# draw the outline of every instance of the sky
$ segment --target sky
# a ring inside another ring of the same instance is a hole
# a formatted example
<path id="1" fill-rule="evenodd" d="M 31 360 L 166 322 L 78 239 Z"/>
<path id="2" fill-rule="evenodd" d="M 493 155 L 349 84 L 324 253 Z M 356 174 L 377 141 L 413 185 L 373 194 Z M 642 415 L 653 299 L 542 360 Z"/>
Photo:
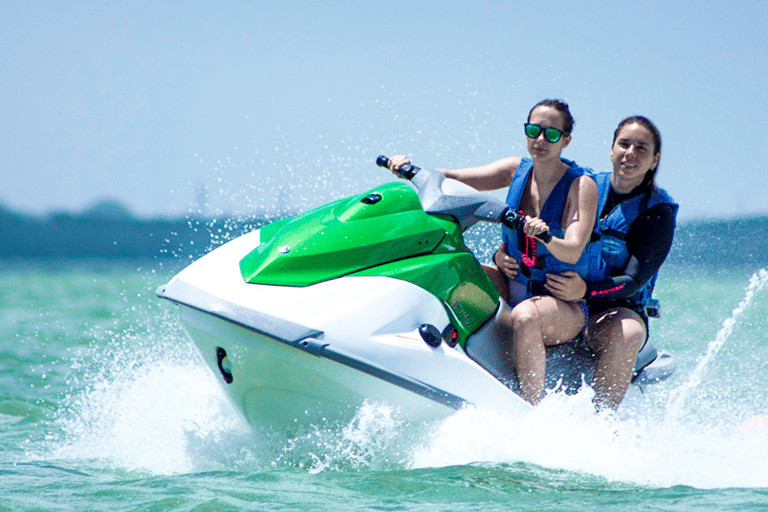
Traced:
<path id="1" fill-rule="evenodd" d="M 368 189 L 394 178 L 373 164 L 377 155 L 408 154 L 417 166 L 459 168 L 527 154 L 522 126 L 531 107 L 543 98 L 565 98 L 577 120 L 572 141 L 562 156 L 599 171 L 609 170 L 612 133 L 621 118 L 637 114 L 648 116 L 662 130 L 663 148 L 658 181 L 680 204 L 679 219 L 728 218 L 768 214 L 768 138 L 764 128 L 768 113 L 768 3 L 763 0 L 718 1 L 698 0 L 575 2 L 571 0 L 519 1 L 209 1 L 21 2 L 0 0 L 4 16 L 0 17 L 0 206 L 27 213 L 80 212 L 103 200 L 119 200 L 142 218 L 194 213 L 235 215 L 278 208 L 305 209 Z"/>

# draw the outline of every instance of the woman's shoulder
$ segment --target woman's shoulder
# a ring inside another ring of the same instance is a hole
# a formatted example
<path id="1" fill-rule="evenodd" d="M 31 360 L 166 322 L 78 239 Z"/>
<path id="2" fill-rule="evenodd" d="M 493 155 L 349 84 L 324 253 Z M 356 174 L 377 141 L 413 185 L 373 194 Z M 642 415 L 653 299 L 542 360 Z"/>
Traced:
<path id="1" fill-rule="evenodd" d="M 676 208 L 677 204 L 670 194 L 664 189 L 657 186 L 655 186 L 653 192 L 653 199 L 656 204 L 663 203 L 675 206 Z"/>
<path id="2" fill-rule="evenodd" d="M 581 194 L 588 193 L 586 194 L 597 196 L 598 191 L 596 181 L 595 183 L 594 175 L 586 173 L 579 173 L 575 174 L 571 183 L 570 194 Z"/>
<path id="3" fill-rule="evenodd" d="M 496 161 L 493 165 L 498 165 L 513 172 L 524 163 L 533 162 L 530 158 L 526 157 L 514 156 L 509 156 Z"/>
<path id="4" fill-rule="evenodd" d="M 526 157 L 512 156 L 498 160 L 490 165 L 496 168 L 500 173 L 508 174 L 510 181 L 518 171 L 522 171 L 532 166 L 532 160 Z"/>
<path id="5" fill-rule="evenodd" d="M 674 225 L 676 222 L 676 217 L 678 209 L 678 204 L 671 202 L 659 202 L 649 206 L 645 213 L 644 218 L 652 220 L 653 223 L 662 224 L 670 224 Z"/>
<path id="6" fill-rule="evenodd" d="M 580 165 L 575 162 L 576 161 L 566 159 L 561 157 L 561 161 L 568 166 L 568 172 L 592 176 L 596 176 L 596 172 L 592 168 Z"/>

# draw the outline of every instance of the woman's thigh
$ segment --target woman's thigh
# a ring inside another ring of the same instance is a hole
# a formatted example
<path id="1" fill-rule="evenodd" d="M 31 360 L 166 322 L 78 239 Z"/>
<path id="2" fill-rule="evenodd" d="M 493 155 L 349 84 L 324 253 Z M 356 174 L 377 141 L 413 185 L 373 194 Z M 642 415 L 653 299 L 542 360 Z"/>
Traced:
<path id="1" fill-rule="evenodd" d="M 529 311 L 535 311 L 540 323 L 545 345 L 556 345 L 571 340 L 580 334 L 584 329 L 586 322 L 584 311 L 578 302 L 567 302 L 548 295 L 529 298 L 518 306 L 528 303 Z"/>
<path id="2" fill-rule="evenodd" d="M 590 348 L 598 354 L 613 343 L 619 343 L 623 346 L 636 345 L 639 351 L 646 338 L 646 324 L 638 313 L 628 308 L 619 307 L 597 314 L 590 318 L 587 340 Z"/>

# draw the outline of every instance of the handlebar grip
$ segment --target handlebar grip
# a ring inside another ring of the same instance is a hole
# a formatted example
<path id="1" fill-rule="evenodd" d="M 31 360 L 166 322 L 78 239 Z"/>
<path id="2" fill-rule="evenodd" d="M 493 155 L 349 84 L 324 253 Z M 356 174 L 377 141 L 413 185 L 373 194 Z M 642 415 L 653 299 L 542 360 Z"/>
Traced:
<path id="1" fill-rule="evenodd" d="M 405 179 L 411 180 L 420 169 L 419 167 L 416 167 L 410 164 L 402 166 L 399 170 L 395 171 Z M 389 158 L 383 155 L 381 155 L 376 158 L 376 163 L 379 167 L 388 168 L 389 162 Z"/>
<path id="2" fill-rule="evenodd" d="M 524 217 L 519 213 L 509 208 L 507 208 L 502 214 L 501 219 L 501 223 L 513 230 L 518 230 L 522 229 L 525 223 Z M 549 243 L 553 236 L 548 230 L 534 236 L 546 243 Z"/>

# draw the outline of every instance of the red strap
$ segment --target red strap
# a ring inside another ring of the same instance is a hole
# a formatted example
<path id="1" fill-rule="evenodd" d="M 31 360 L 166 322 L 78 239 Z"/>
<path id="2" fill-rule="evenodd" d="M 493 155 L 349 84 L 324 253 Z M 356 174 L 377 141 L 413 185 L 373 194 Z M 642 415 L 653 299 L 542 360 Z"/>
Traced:
<path id="1" fill-rule="evenodd" d="M 622 284 L 613 288 L 600 291 L 592 291 L 590 295 L 592 297 L 594 297 L 608 294 L 622 290 L 622 289 L 626 286 Z"/>
<path id="2" fill-rule="evenodd" d="M 526 267 L 533 267 L 536 263 L 536 251 L 537 243 L 536 239 L 530 237 L 525 234 L 526 250 L 525 254 L 521 254 L 521 259 L 523 263 Z"/>
<path id="3" fill-rule="evenodd" d="M 536 263 L 536 250 L 537 242 L 535 239 L 525 235 L 526 249 L 525 254 L 522 254 L 521 257 L 522 263 L 527 267 L 533 267 Z M 519 211 L 520 215 L 524 217 L 525 213 L 521 208 Z"/>

